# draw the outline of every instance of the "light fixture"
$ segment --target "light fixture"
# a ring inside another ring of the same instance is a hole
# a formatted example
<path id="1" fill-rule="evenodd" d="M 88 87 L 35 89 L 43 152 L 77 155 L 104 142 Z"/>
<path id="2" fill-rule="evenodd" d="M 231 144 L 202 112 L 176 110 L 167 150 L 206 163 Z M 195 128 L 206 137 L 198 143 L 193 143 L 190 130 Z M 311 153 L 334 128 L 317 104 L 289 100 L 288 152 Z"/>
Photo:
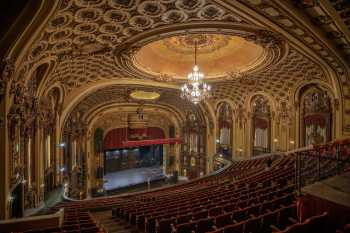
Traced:
<path id="1" fill-rule="evenodd" d="M 63 148 L 67 145 L 63 142 L 62 142 L 58 144 L 58 147 Z"/>
<path id="2" fill-rule="evenodd" d="M 187 75 L 188 82 L 184 84 L 181 88 L 182 94 L 181 92 L 181 97 L 187 99 L 195 104 L 197 104 L 201 101 L 210 96 L 210 94 L 211 86 L 203 82 L 204 76 L 204 74 L 200 72 L 199 68 L 197 64 L 197 41 L 195 41 L 195 63 L 192 72 Z"/>

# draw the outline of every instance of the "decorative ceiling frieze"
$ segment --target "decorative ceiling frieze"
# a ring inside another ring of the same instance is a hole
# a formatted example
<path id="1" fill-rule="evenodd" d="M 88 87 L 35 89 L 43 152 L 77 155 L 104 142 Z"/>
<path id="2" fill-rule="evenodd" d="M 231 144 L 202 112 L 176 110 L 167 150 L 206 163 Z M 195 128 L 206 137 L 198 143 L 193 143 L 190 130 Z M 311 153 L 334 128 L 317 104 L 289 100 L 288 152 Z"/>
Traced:
<path id="1" fill-rule="evenodd" d="M 338 54 L 333 51 L 327 46 L 330 46 L 321 39 L 323 38 L 319 35 L 304 23 L 305 19 L 301 21 L 295 17 L 292 8 L 295 1 L 290 0 L 286 1 L 272 0 L 237 0 L 247 6 L 253 9 L 266 17 L 275 23 L 283 28 L 304 44 L 314 51 L 328 63 L 334 69 L 335 69 L 340 76 L 345 75 L 346 69 L 343 62 L 339 59 Z M 303 7 L 314 7 L 318 5 L 313 3 L 316 1 L 311 1 L 313 5 L 296 4 Z M 309 1 L 296 1 L 299 2 L 311 2 Z"/>
<path id="2" fill-rule="evenodd" d="M 180 92 L 172 89 L 148 87 L 135 85 L 112 85 L 95 91 L 86 97 L 78 103 L 70 114 L 70 116 L 79 115 L 81 119 L 92 110 L 100 106 L 110 104 L 125 103 L 142 105 L 143 104 L 154 104 L 167 106 L 171 106 L 186 115 L 187 112 L 193 112 L 198 115 L 199 119 L 203 117 L 200 108 L 187 101 L 180 98 Z M 154 100 L 136 100 L 130 97 L 130 93 L 135 90 L 144 91 L 155 91 L 159 93 L 160 97 Z"/>
<path id="3" fill-rule="evenodd" d="M 293 1 L 255 0 L 220 1 L 216 0 L 127 0 L 62 0 L 59 8 L 44 28 L 39 39 L 33 44 L 24 64 L 27 69 L 50 58 L 55 60 L 53 71 L 48 74 L 44 89 L 54 85 L 62 85 L 66 96 L 74 99 L 75 91 L 81 90 L 88 85 L 97 85 L 107 80 L 146 80 L 169 83 L 178 86 L 182 81 L 165 74 L 149 74 L 135 65 L 135 54 L 142 48 L 150 43 L 175 36 L 207 34 L 238 36 L 263 48 L 263 61 L 246 72 L 226 72 L 218 78 L 210 81 L 213 88 L 213 99 L 218 100 L 222 98 L 230 99 L 238 106 L 244 104 L 247 97 L 255 92 L 263 91 L 270 95 L 279 103 L 289 101 L 289 92 L 305 80 L 319 80 L 334 86 L 335 82 L 326 71 L 321 62 L 317 60 L 310 50 L 304 51 L 281 34 L 270 22 L 281 27 L 312 50 L 336 71 L 343 92 L 350 96 L 346 68 L 340 57 L 314 32 L 294 14 L 286 9 L 288 3 L 298 10 Z M 107 87 L 96 92 L 88 93 L 81 103 L 76 104 L 73 112 L 84 112 L 94 105 L 114 100 L 118 102 L 130 102 L 123 89 L 111 89 Z M 178 97 L 180 92 L 175 89 L 160 88 L 156 91 L 168 93 L 157 101 L 162 104 L 170 104 L 184 112 L 193 110 L 193 106 Z M 243 9 L 252 9 L 263 17 L 259 21 L 247 12 L 235 13 Z M 315 15 L 314 19 L 327 24 L 327 18 L 323 19 Z M 144 87 L 144 90 L 155 91 L 150 87 Z"/>

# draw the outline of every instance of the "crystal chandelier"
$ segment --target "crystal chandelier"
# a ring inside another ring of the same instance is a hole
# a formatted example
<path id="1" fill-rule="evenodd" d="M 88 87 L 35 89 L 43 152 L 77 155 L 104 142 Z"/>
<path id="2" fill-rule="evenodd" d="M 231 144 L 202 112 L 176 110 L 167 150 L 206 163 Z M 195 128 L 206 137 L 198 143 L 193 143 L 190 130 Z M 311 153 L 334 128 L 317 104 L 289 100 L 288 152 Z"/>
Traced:
<path id="1" fill-rule="evenodd" d="M 187 77 L 188 81 L 188 82 L 184 84 L 181 88 L 182 94 L 181 92 L 181 97 L 187 99 L 195 104 L 197 104 L 201 101 L 210 96 L 210 94 L 211 86 L 203 82 L 204 74 L 200 72 L 199 68 L 197 65 L 197 43 L 195 40 L 195 64 L 191 73 L 189 73 Z"/>

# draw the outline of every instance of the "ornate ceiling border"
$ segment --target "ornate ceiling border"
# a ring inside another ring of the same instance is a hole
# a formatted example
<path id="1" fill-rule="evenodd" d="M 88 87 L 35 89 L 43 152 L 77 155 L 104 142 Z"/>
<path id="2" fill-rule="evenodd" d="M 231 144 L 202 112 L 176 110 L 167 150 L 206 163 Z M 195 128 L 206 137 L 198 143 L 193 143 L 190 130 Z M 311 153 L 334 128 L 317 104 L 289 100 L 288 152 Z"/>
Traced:
<path id="1" fill-rule="evenodd" d="M 127 76 L 138 78 L 141 77 L 156 81 L 163 81 L 180 83 L 184 80 L 177 80 L 165 75 L 152 75 L 140 69 L 136 66 L 134 57 L 138 50 L 149 43 L 174 36 L 189 34 L 205 33 L 210 34 L 219 34 L 237 36 L 241 37 L 264 48 L 264 59 L 262 63 L 252 69 L 244 73 L 247 74 L 253 74 L 268 68 L 282 62 L 288 53 L 289 47 L 285 40 L 279 35 L 270 31 L 259 28 L 246 25 L 223 22 L 206 22 L 205 24 L 202 22 L 193 22 L 190 23 L 160 27 L 137 35 L 137 36 L 131 38 L 124 44 L 115 48 L 114 53 L 113 51 L 116 66 L 125 72 Z M 211 79 L 210 81 L 222 81 L 232 74 L 225 74 L 225 76 Z"/>

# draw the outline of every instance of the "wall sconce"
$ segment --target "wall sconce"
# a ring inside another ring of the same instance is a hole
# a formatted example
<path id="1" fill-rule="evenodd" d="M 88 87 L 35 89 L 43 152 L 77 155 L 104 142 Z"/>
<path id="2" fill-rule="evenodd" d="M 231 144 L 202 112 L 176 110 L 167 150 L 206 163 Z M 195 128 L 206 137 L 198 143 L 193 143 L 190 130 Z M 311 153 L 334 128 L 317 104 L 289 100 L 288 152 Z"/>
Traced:
<path id="1" fill-rule="evenodd" d="M 63 148 L 66 146 L 66 143 L 62 142 L 58 144 L 58 147 Z"/>
<path id="2" fill-rule="evenodd" d="M 273 140 L 276 144 L 278 141 L 278 139 L 276 138 Z"/>
<path id="3" fill-rule="evenodd" d="M 296 143 L 294 142 L 296 141 L 292 140 L 291 139 L 290 144 L 294 145 Z"/>
<path id="4" fill-rule="evenodd" d="M 219 145 L 220 141 L 219 139 L 218 139 L 216 139 L 216 143 L 218 143 Z"/>
<path id="5" fill-rule="evenodd" d="M 8 202 L 11 203 L 13 202 L 15 198 L 14 197 L 10 195 L 8 198 Z"/>
<path id="6" fill-rule="evenodd" d="M 12 209 L 12 205 L 15 199 L 12 195 L 9 195 L 8 199 L 7 200 L 7 208 L 10 212 Z"/>

